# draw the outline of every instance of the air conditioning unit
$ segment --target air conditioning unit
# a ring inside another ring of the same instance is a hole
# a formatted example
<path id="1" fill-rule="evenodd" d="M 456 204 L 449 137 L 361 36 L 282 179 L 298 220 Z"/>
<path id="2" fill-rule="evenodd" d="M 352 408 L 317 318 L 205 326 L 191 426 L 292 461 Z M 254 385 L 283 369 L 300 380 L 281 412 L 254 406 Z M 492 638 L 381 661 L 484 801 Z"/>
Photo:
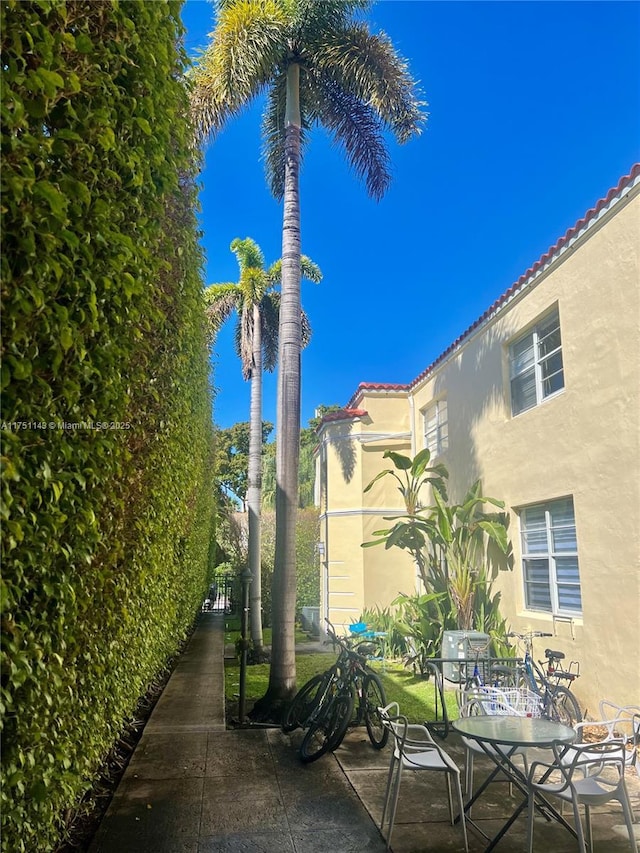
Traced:
<path id="1" fill-rule="evenodd" d="M 466 680 L 467 674 L 472 676 L 475 660 L 477 654 L 479 662 L 488 661 L 490 650 L 490 635 L 481 632 L 460 630 L 444 631 L 441 657 L 444 659 L 471 660 L 466 666 L 451 662 L 443 664 L 443 677 L 449 681 L 459 683 Z M 485 678 L 484 667 L 481 663 L 481 674 L 484 682 Z"/>

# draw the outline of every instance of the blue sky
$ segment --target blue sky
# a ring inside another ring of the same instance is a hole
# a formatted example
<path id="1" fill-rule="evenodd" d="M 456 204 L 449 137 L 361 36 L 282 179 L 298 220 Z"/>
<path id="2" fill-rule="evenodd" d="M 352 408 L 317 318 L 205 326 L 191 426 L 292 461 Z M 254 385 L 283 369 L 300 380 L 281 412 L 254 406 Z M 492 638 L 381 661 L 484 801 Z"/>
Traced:
<path id="1" fill-rule="evenodd" d="M 325 277 L 321 285 L 303 284 L 302 298 L 314 335 L 302 358 L 302 426 L 306 426 L 318 404 L 346 404 L 360 382 L 406 383 L 413 380 L 640 159 L 640 4 L 632 2 L 427 2 L 423 0 L 383 0 L 367 16 L 373 31 L 384 30 L 407 60 L 428 104 L 429 120 L 421 136 L 403 146 L 390 142 L 394 181 L 383 201 L 373 202 L 321 128 L 314 132 L 301 174 L 302 248 L 321 268 Z M 281 256 L 282 210 L 268 193 L 261 156 L 259 102 L 226 127 L 207 148 L 201 196 L 207 283 L 237 280 L 237 264 L 228 246 L 234 237 L 253 237 L 263 249 L 267 265 Z M 214 352 L 215 420 L 221 428 L 248 419 L 249 393 L 233 348 L 233 319 L 219 336 Z M 205 0 L 187 0 L 182 15 L 187 30 L 186 45 L 190 56 L 206 45 L 213 26 L 213 6 Z M 264 419 L 275 422 L 275 375 L 265 377 Z"/>

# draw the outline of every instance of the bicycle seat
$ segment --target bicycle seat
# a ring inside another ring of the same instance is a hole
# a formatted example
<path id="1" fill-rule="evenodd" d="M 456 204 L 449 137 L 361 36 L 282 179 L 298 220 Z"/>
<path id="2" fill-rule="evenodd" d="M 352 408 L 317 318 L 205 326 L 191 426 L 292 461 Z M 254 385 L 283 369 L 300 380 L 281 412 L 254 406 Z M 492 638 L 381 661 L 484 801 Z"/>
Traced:
<path id="1" fill-rule="evenodd" d="M 377 651 L 377 647 L 373 644 L 364 642 L 358 644 L 355 649 L 357 653 L 363 656 L 369 656 L 375 654 Z"/>
<path id="2" fill-rule="evenodd" d="M 545 649 L 544 654 L 546 658 L 558 660 L 562 660 L 565 658 L 565 654 L 562 652 L 549 649 Z"/>

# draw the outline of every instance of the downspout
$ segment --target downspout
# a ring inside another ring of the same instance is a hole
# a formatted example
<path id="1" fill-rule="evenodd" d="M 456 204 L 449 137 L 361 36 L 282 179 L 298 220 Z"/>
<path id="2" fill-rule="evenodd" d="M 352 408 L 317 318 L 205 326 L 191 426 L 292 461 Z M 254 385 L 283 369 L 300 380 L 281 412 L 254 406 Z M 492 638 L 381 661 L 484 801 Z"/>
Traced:
<path id="1" fill-rule="evenodd" d="M 413 395 L 410 392 L 408 398 L 410 413 L 410 430 L 411 452 L 412 458 L 414 458 L 417 452 L 416 428 L 415 419 L 415 403 Z M 415 569 L 415 583 L 414 581 L 416 595 L 419 595 L 426 591 L 423 585 L 419 566 L 416 560 L 414 561 Z"/>
<path id="2" fill-rule="evenodd" d="M 323 631 L 329 616 L 329 544 L 328 501 L 328 470 L 327 447 L 327 439 L 325 435 L 322 440 L 321 449 L 321 468 L 323 476 L 324 492 L 324 513 L 325 517 L 324 521 L 325 525 L 323 564 L 324 578 L 324 607 L 323 620 L 321 628 Z"/>
<path id="3" fill-rule="evenodd" d="M 412 459 L 417 453 L 416 447 L 415 414 L 415 402 L 412 394 L 409 394 L 408 398 L 410 413 L 410 428 L 411 450 Z"/>

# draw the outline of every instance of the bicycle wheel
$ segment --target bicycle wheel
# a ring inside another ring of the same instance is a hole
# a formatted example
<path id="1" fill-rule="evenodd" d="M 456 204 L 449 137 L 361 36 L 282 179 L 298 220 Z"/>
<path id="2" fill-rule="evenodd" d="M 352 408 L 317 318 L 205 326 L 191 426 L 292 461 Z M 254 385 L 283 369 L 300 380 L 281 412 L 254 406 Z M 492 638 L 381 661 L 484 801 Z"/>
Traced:
<path id="1" fill-rule="evenodd" d="M 322 709 L 310 726 L 300 746 L 300 756 L 303 763 L 310 763 L 316 760 L 326 753 L 335 750 L 341 743 L 346 733 L 352 713 L 354 700 L 352 692 L 339 694 L 329 702 L 326 709 Z"/>
<path id="2" fill-rule="evenodd" d="M 387 743 L 389 732 L 384 726 L 378 709 L 387 705 L 384 688 L 379 678 L 374 672 L 365 677 L 363 688 L 363 699 L 365 724 L 370 741 L 375 749 L 382 749 Z"/>
<path id="3" fill-rule="evenodd" d="M 324 684 L 325 686 L 328 673 L 323 673 L 312 677 L 298 692 L 288 707 L 283 717 L 281 725 L 282 731 L 286 733 L 290 732 L 297 728 L 303 726 L 322 695 Z"/>
<path id="4" fill-rule="evenodd" d="M 563 724 L 572 727 L 577 723 L 582 721 L 582 714 L 578 703 L 574 695 L 565 687 L 561 685 L 554 688 L 550 698 L 550 716 L 552 720 Z"/>

